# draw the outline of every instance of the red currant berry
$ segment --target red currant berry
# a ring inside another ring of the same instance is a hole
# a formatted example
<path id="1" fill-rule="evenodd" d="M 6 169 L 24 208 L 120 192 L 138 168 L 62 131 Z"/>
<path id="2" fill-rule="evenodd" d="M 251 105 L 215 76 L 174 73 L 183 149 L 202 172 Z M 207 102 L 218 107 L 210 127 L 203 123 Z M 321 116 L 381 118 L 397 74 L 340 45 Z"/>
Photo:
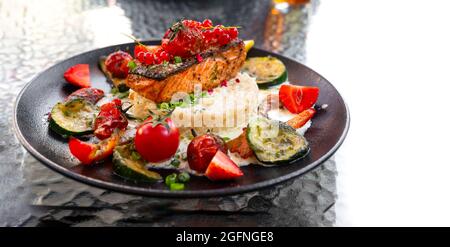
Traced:
<path id="1" fill-rule="evenodd" d="M 145 46 L 140 44 L 136 44 L 134 50 L 134 54 L 135 58 L 139 58 L 138 57 L 137 55 L 141 52 L 147 52 L 148 50 L 149 49 Z"/>
<path id="2" fill-rule="evenodd" d="M 238 36 L 238 29 L 234 27 L 233 28 L 229 28 L 227 31 L 229 32 L 227 32 L 231 39 L 232 40 L 236 39 Z"/>
<path id="3" fill-rule="evenodd" d="M 139 62 L 143 63 L 144 61 L 144 56 L 146 52 L 141 51 L 141 52 L 138 53 L 136 57 L 137 58 Z"/>
<path id="4" fill-rule="evenodd" d="M 160 52 L 159 56 L 160 58 L 163 62 L 166 61 L 168 62 L 170 60 L 170 56 L 167 52 L 163 51 L 161 52 Z"/>
<path id="5" fill-rule="evenodd" d="M 209 19 L 205 19 L 202 24 L 203 27 L 212 27 L 212 25 L 213 25 L 211 20 Z"/>
<path id="6" fill-rule="evenodd" d="M 214 36 L 218 38 L 218 36 L 219 36 L 223 33 L 223 29 L 219 26 L 216 26 L 213 30 L 213 32 Z"/>
<path id="7" fill-rule="evenodd" d="M 228 43 L 229 43 L 230 39 L 230 36 L 228 34 L 224 33 L 219 37 L 218 41 L 220 45 L 224 45 Z"/>
<path id="8" fill-rule="evenodd" d="M 199 28 L 201 25 L 201 23 L 193 20 L 183 20 L 183 25 L 187 26 L 185 27 L 194 28 Z"/>
<path id="9" fill-rule="evenodd" d="M 223 80 L 220 84 L 221 87 L 227 87 L 228 85 L 228 84 L 227 80 Z"/>
<path id="10" fill-rule="evenodd" d="M 160 57 L 155 54 L 153 57 L 154 60 L 153 61 L 154 64 L 161 64 L 162 62 L 160 58 Z"/>
<path id="11" fill-rule="evenodd" d="M 196 58 L 199 63 L 200 63 L 204 60 L 203 59 L 200 54 L 196 54 Z"/>
<path id="12" fill-rule="evenodd" d="M 153 60 L 153 54 L 149 52 L 146 52 L 144 56 L 144 63 L 148 65 L 149 65 L 153 64 L 154 60 L 153 62 L 154 58 Z"/>
<path id="13" fill-rule="evenodd" d="M 208 30 L 203 31 L 203 39 L 206 43 L 210 43 L 210 42 L 213 37 L 213 33 L 212 29 L 208 29 Z"/>

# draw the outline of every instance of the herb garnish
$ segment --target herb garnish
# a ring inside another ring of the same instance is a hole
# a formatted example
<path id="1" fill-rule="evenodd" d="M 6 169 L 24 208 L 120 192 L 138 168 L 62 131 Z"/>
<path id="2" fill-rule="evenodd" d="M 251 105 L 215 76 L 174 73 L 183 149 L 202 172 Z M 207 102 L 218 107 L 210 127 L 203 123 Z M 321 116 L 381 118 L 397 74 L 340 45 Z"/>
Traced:
<path id="1" fill-rule="evenodd" d="M 177 107 L 186 107 L 189 105 L 194 105 L 198 103 L 200 98 L 202 98 L 208 95 L 207 92 L 203 91 L 202 92 L 199 97 L 196 97 L 194 93 L 190 93 L 187 102 L 183 100 L 179 100 L 178 102 L 163 102 L 158 104 L 157 107 L 158 109 L 166 111 L 172 111 Z"/>
<path id="2" fill-rule="evenodd" d="M 175 56 L 174 58 L 174 62 L 177 63 L 175 64 L 182 63 L 182 58 L 179 56 Z"/>
<path id="3" fill-rule="evenodd" d="M 130 60 L 128 63 L 128 68 L 132 70 L 137 66 L 137 65 L 134 60 Z"/>

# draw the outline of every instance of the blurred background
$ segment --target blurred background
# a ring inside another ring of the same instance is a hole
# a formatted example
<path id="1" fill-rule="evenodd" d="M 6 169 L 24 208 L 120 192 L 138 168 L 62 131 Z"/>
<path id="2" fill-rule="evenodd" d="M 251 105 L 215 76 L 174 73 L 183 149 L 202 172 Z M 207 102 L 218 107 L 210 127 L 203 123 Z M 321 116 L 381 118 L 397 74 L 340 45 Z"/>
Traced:
<path id="1" fill-rule="evenodd" d="M 48 0 L 36 1 L 14 0 L 0 0 L 0 100 L 2 104 L 0 120 L 0 225 L 38 226 L 49 225 L 65 226 L 134 225 L 170 226 L 249 225 L 268 226 L 272 225 L 291 226 L 450 225 L 450 201 L 448 197 L 450 165 L 446 156 L 450 136 L 448 107 L 450 36 L 447 25 L 450 21 L 450 2 L 443 0 L 420 1 L 416 0 L 332 0 L 192 1 L 160 0 L 152 1 Z M 13 103 L 21 88 L 36 74 L 55 63 L 81 52 L 130 41 L 126 35 L 133 35 L 142 40 L 160 38 L 170 24 L 181 17 L 199 20 L 210 18 L 215 23 L 243 26 L 239 33 L 243 39 L 255 39 L 256 46 L 281 53 L 302 62 L 327 78 L 340 92 L 349 106 L 352 120 L 349 135 L 340 150 L 324 165 L 300 178 L 270 189 L 224 198 L 177 200 L 163 200 L 126 195 L 93 188 L 62 177 L 41 165 L 20 146 L 11 129 Z"/>

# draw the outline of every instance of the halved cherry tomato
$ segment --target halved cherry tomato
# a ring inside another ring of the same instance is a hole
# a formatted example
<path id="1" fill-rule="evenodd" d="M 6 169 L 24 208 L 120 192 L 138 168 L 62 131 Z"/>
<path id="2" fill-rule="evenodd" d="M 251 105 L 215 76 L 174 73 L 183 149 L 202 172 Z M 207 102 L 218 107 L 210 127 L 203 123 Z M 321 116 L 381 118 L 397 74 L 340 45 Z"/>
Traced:
<path id="1" fill-rule="evenodd" d="M 240 177 L 244 175 L 242 171 L 226 154 L 219 150 L 218 150 L 209 165 L 204 175 L 209 179 L 213 181 L 234 179 Z"/>
<path id="2" fill-rule="evenodd" d="M 128 67 L 128 63 L 133 59 L 131 55 L 128 53 L 120 50 L 113 53 L 109 54 L 105 61 L 105 65 L 107 70 L 111 73 L 113 77 L 120 78 L 125 78 L 127 77 L 129 68 Z"/>
<path id="3" fill-rule="evenodd" d="M 311 108 L 310 108 L 303 111 L 291 119 L 286 122 L 287 124 L 295 129 L 301 128 L 304 125 L 315 115 L 316 111 L 315 109 Z"/>
<path id="4" fill-rule="evenodd" d="M 111 136 L 115 129 L 123 130 L 127 128 L 128 122 L 127 118 L 124 115 L 121 110 L 122 103 L 120 99 L 115 99 L 108 103 L 104 104 L 100 107 L 100 111 L 94 122 L 94 133 L 96 137 L 102 140 L 107 138 Z"/>
<path id="5" fill-rule="evenodd" d="M 209 164 L 219 149 L 226 154 L 228 150 L 224 140 L 219 136 L 212 134 L 205 134 L 200 136 L 196 136 L 189 144 L 187 150 L 187 158 L 190 168 L 201 173 L 205 172 Z"/>
<path id="6" fill-rule="evenodd" d="M 90 103 L 94 104 L 104 97 L 104 91 L 100 89 L 94 88 L 82 88 L 77 90 L 68 96 L 65 101 L 67 101 L 66 102 L 71 100 L 80 98 L 90 102 Z"/>
<path id="7" fill-rule="evenodd" d="M 78 64 L 73 66 L 66 70 L 64 74 L 64 79 L 65 77 L 66 81 L 75 86 L 84 88 L 89 87 L 91 86 L 90 77 L 89 65 L 87 64 Z"/>
<path id="8" fill-rule="evenodd" d="M 72 155 L 76 157 L 82 164 L 87 165 L 92 164 L 98 161 L 100 161 L 108 157 L 112 154 L 114 149 L 119 142 L 120 136 L 118 132 L 115 132 L 111 137 L 96 144 L 85 142 L 73 137 L 70 137 L 69 144 L 69 148 Z"/>
<path id="9" fill-rule="evenodd" d="M 316 102 L 318 98 L 319 94 L 319 87 L 313 87 L 290 85 L 281 85 L 279 92 L 279 98 L 284 107 L 292 113 L 299 113 L 307 109 L 312 107 Z"/>
<path id="10" fill-rule="evenodd" d="M 178 129 L 170 118 L 156 119 L 150 117 L 137 129 L 135 139 L 135 147 L 139 154 L 146 160 L 150 162 L 161 162 L 170 159 L 176 152 L 178 148 L 180 140 L 180 135 Z"/>

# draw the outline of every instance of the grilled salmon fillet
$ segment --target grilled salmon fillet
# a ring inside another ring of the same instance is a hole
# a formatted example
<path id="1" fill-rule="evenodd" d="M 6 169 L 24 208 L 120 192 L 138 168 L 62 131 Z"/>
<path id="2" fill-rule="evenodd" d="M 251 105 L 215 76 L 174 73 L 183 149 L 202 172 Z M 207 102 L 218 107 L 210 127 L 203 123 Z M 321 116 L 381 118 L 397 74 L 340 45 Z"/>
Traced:
<path id="1" fill-rule="evenodd" d="M 166 64 L 154 65 L 149 67 L 140 65 L 131 70 L 126 80 L 126 85 L 142 96 L 157 103 L 170 101 L 173 95 L 178 92 L 193 93 L 195 84 L 201 84 L 203 91 L 215 88 L 223 81 L 235 77 L 244 63 L 247 54 L 243 40 L 237 40 L 221 48 L 200 54 L 201 58 L 201 63 L 198 58 L 188 59 L 179 64 Z"/>

